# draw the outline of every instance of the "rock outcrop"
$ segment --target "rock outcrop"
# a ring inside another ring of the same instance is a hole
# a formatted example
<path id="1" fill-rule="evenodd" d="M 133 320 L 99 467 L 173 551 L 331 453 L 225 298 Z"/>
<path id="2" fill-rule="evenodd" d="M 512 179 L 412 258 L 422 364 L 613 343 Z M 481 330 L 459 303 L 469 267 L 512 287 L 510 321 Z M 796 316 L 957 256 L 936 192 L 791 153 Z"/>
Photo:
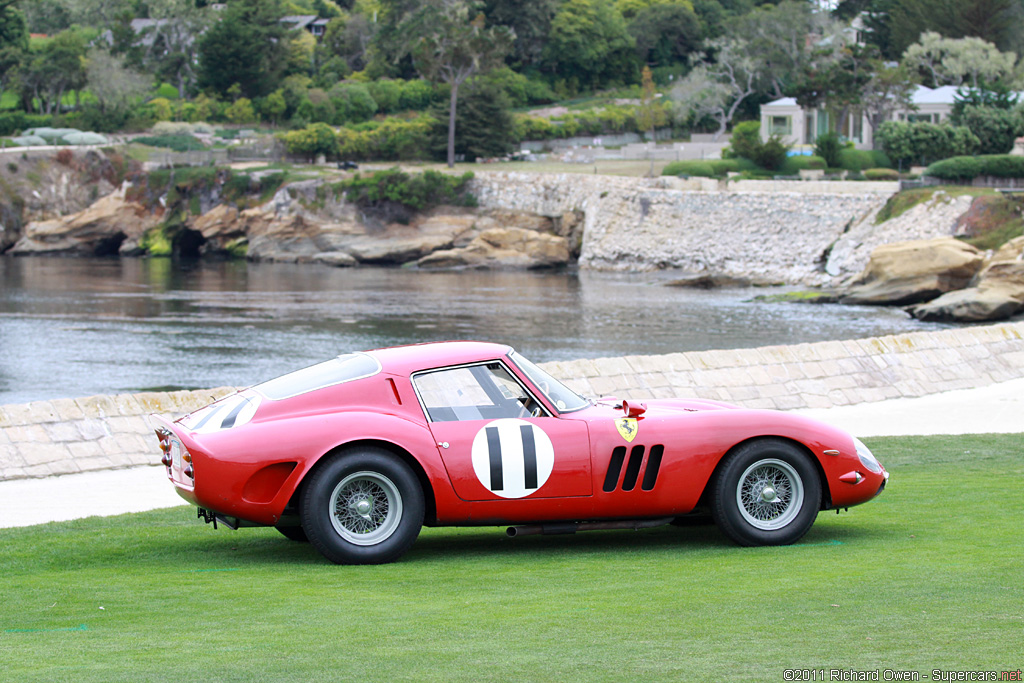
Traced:
<path id="1" fill-rule="evenodd" d="M 992 260 L 979 274 L 971 287 L 947 293 L 931 301 L 908 308 L 908 312 L 915 318 L 926 321 L 946 321 L 971 322 L 1008 319 L 1024 309 L 1024 237 L 1019 237 L 1004 245 L 994 256 Z"/>
<path id="2" fill-rule="evenodd" d="M 567 238 L 516 227 L 504 228 L 493 228 L 482 232 L 466 246 L 461 248 L 437 251 L 418 260 L 417 265 L 422 268 L 508 268 L 531 269 L 553 267 L 567 264 L 570 258 Z"/>
<path id="3" fill-rule="evenodd" d="M 107 255 L 132 250 L 146 231 L 160 222 L 160 217 L 151 213 L 142 205 L 125 199 L 124 191 L 118 190 L 100 199 L 82 211 L 59 218 L 31 222 L 25 226 L 24 233 L 11 250 L 15 254 Z"/>
<path id="4" fill-rule="evenodd" d="M 972 246 L 950 237 L 937 239 L 900 242 L 875 248 L 865 270 L 851 284 L 840 299 L 842 304 L 907 305 L 928 301 L 948 292 L 966 287 L 981 269 L 984 263 L 983 253 Z"/>

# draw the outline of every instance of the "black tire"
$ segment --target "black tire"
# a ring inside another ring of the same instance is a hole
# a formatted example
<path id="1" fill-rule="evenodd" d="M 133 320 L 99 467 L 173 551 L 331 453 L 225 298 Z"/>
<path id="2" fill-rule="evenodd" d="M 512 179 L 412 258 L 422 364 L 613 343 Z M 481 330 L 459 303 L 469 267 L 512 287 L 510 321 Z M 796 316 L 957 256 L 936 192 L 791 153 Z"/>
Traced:
<path id="1" fill-rule="evenodd" d="M 275 529 L 288 539 L 297 542 L 308 542 L 308 538 L 304 530 L 301 526 L 276 526 Z"/>
<path id="2" fill-rule="evenodd" d="M 743 445 L 730 454 L 722 464 L 713 485 L 712 516 L 720 530 L 738 544 L 745 546 L 784 545 L 791 544 L 803 537 L 813 524 L 820 509 L 821 485 L 817 470 L 806 454 L 794 444 L 780 439 L 760 439 Z"/>
<path id="3" fill-rule="evenodd" d="M 300 508 L 303 529 L 314 547 L 330 561 L 340 564 L 377 564 L 391 562 L 402 556 L 412 545 L 418 536 L 424 517 L 424 496 L 419 481 L 410 467 L 395 455 L 383 449 L 368 447 L 338 452 L 315 471 L 304 488 Z"/>

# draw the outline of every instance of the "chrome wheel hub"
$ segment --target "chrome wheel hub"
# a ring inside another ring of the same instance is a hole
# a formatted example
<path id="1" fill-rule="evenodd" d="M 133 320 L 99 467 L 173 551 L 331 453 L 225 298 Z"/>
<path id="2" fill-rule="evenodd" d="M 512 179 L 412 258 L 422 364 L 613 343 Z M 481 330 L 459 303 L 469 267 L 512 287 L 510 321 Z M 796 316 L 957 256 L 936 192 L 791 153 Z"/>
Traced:
<path id="1" fill-rule="evenodd" d="M 803 506 L 804 490 L 802 479 L 793 466 L 782 460 L 772 458 L 757 461 L 747 468 L 740 477 L 736 490 L 736 503 L 740 514 L 747 523 L 760 530 L 769 531 L 780 529 L 788 525 L 799 513 Z"/>
<path id="2" fill-rule="evenodd" d="M 402 514 L 402 500 L 396 485 L 384 475 L 374 472 L 357 472 L 346 477 L 335 487 L 330 499 L 330 518 L 335 531 L 344 539 L 356 545 L 364 546 L 377 544 L 389 538 L 398 527 Z"/>

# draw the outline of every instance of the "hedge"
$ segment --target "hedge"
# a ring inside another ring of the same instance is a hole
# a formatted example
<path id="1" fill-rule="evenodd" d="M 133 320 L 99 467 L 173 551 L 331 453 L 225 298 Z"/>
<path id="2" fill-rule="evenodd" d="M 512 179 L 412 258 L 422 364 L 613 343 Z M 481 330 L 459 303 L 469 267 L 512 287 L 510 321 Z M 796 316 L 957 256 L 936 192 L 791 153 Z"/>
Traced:
<path id="1" fill-rule="evenodd" d="M 849 148 L 839 151 L 839 157 L 840 167 L 846 170 L 857 172 L 867 169 L 888 168 L 893 167 L 889 158 L 882 150 L 860 150 Z"/>
<path id="2" fill-rule="evenodd" d="M 752 161 L 742 158 L 734 158 L 718 160 L 689 160 L 670 162 L 662 169 L 662 176 L 694 176 L 718 178 L 724 177 L 730 172 L 754 171 L 757 167 Z"/>
<path id="3" fill-rule="evenodd" d="M 1007 155 L 984 155 L 980 156 L 960 156 L 947 159 L 932 164 L 927 168 L 925 175 L 946 180 L 970 179 L 980 176 L 990 176 L 1004 178 L 1024 178 L 1024 157 Z"/>

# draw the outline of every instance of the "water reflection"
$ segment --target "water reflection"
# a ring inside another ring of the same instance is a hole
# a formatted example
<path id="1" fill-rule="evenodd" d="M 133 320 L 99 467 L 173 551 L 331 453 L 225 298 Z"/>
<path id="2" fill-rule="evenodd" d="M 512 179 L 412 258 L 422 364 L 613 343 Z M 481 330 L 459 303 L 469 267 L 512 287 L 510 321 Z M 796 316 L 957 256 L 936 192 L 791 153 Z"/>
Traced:
<path id="1" fill-rule="evenodd" d="M 177 264 L 165 259 L 70 259 L 6 257 L 0 261 L 0 404 L 67 396 L 134 391 L 157 387 L 203 388 L 224 385 L 248 385 L 349 350 L 444 339 L 480 339 L 507 342 L 538 361 L 752 346 L 862 337 L 936 327 L 917 323 L 898 310 L 834 306 L 826 307 L 744 303 L 758 291 L 734 290 L 708 292 L 662 287 L 663 274 L 475 272 L 421 272 L 405 269 L 360 268 L 356 269 L 235 262 Z"/>

